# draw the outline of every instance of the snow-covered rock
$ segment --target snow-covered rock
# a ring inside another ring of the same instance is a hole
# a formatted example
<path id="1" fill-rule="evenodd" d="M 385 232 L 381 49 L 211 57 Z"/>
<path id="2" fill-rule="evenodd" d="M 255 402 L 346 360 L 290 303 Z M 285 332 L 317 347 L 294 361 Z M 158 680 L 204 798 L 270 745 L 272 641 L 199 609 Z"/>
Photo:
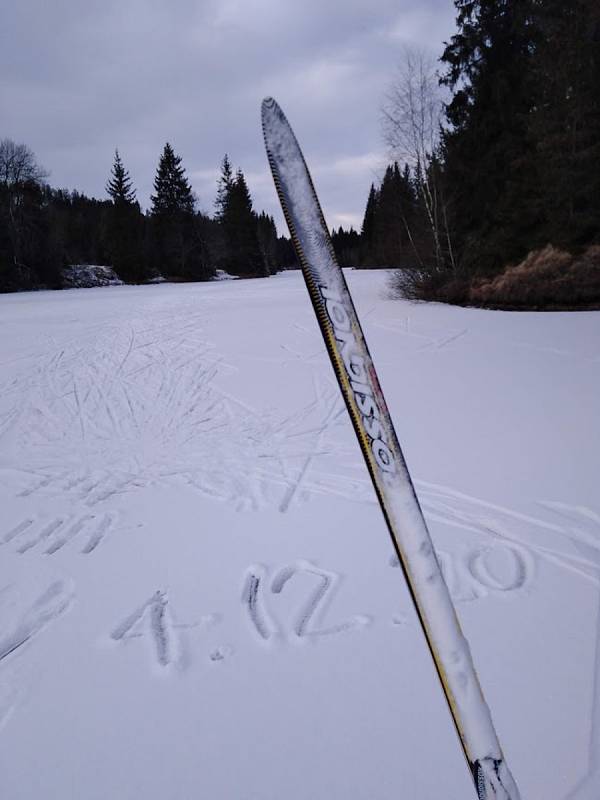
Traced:
<path id="1" fill-rule="evenodd" d="M 62 269 L 63 284 L 65 288 L 90 288 L 104 286 L 111 286 L 122 285 L 123 283 L 112 267 L 104 265 L 97 265 L 79 264 L 77 265 L 70 265 Z"/>
<path id="2" fill-rule="evenodd" d="M 238 276 L 233 275 L 222 269 L 216 269 L 214 277 L 211 279 L 214 281 L 219 281 L 234 280 L 238 278 Z"/>

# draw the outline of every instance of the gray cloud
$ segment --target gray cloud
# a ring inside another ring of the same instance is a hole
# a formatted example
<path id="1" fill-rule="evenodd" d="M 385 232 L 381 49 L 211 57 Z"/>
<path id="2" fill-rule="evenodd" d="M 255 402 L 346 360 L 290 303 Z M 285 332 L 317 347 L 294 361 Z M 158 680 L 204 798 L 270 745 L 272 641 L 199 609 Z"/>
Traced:
<path id="1" fill-rule="evenodd" d="M 264 95 L 275 95 L 294 125 L 310 166 L 330 225 L 360 223 L 369 184 L 380 175 L 386 160 L 379 129 L 379 108 L 405 43 L 426 47 L 436 56 L 453 29 L 453 0 L 303 0 L 114 0 L 24 0 L 3 7 L 0 20 L 0 136 L 26 142 L 50 171 L 53 185 L 75 188 L 102 198 L 115 146 L 119 148 L 144 204 L 148 203 L 158 156 L 167 139 L 182 157 L 202 208 L 211 212 L 219 163 L 225 151 L 245 172 L 257 209 L 264 208 L 281 220 L 264 155 L 259 120 L 259 103 Z"/>

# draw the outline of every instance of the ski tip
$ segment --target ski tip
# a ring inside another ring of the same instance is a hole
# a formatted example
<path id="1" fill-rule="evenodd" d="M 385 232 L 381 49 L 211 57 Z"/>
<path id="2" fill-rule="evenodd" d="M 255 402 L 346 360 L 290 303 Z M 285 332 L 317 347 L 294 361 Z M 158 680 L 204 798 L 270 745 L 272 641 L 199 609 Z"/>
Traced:
<path id="1" fill-rule="evenodd" d="M 276 121 L 286 121 L 284 113 L 273 97 L 267 97 L 263 99 L 261 107 L 261 112 L 263 127 L 264 128 L 271 122 Z"/>
<path id="2" fill-rule="evenodd" d="M 278 107 L 278 105 L 274 98 L 270 96 L 263 98 L 261 106 L 263 113 L 276 107 Z"/>

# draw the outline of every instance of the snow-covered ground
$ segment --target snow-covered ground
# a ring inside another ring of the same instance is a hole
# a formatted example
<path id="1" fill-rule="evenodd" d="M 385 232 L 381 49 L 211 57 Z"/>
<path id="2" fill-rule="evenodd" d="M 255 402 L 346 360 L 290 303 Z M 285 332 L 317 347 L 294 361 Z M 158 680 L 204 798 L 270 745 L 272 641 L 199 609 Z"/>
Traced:
<path id="1" fill-rule="evenodd" d="M 0 298 L 0 789 L 2 800 L 172 800 L 398 800 L 462 800 L 475 794 L 383 521 L 332 374 L 300 274 L 288 273 L 270 279 L 5 295 Z M 349 272 L 351 290 L 511 769 L 525 798 L 596 800 L 600 793 L 600 497 L 600 313 L 501 313 L 385 300 L 385 273 Z"/>

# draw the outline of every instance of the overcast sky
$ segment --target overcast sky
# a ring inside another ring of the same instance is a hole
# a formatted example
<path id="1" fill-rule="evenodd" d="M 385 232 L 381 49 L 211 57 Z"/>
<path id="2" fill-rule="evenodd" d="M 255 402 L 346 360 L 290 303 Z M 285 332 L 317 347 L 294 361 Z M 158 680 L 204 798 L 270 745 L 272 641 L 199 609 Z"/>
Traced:
<path id="1" fill-rule="evenodd" d="M 370 183 L 380 177 L 387 158 L 380 131 L 380 106 L 406 44 L 426 48 L 437 57 L 455 28 L 453 0 L 17 0 L 0 4 L 0 136 L 27 143 L 50 174 L 50 184 L 102 197 L 116 146 L 133 178 L 141 205 L 147 206 L 158 158 L 167 139 L 182 159 L 202 210 L 212 213 L 219 166 L 224 153 L 245 172 L 256 210 L 266 209 L 282 225 L 262 143 L 259 107 L 263 96 L 274 95 L 290 119 L 305 153 L 330 226 L 360 224 Z"/>

